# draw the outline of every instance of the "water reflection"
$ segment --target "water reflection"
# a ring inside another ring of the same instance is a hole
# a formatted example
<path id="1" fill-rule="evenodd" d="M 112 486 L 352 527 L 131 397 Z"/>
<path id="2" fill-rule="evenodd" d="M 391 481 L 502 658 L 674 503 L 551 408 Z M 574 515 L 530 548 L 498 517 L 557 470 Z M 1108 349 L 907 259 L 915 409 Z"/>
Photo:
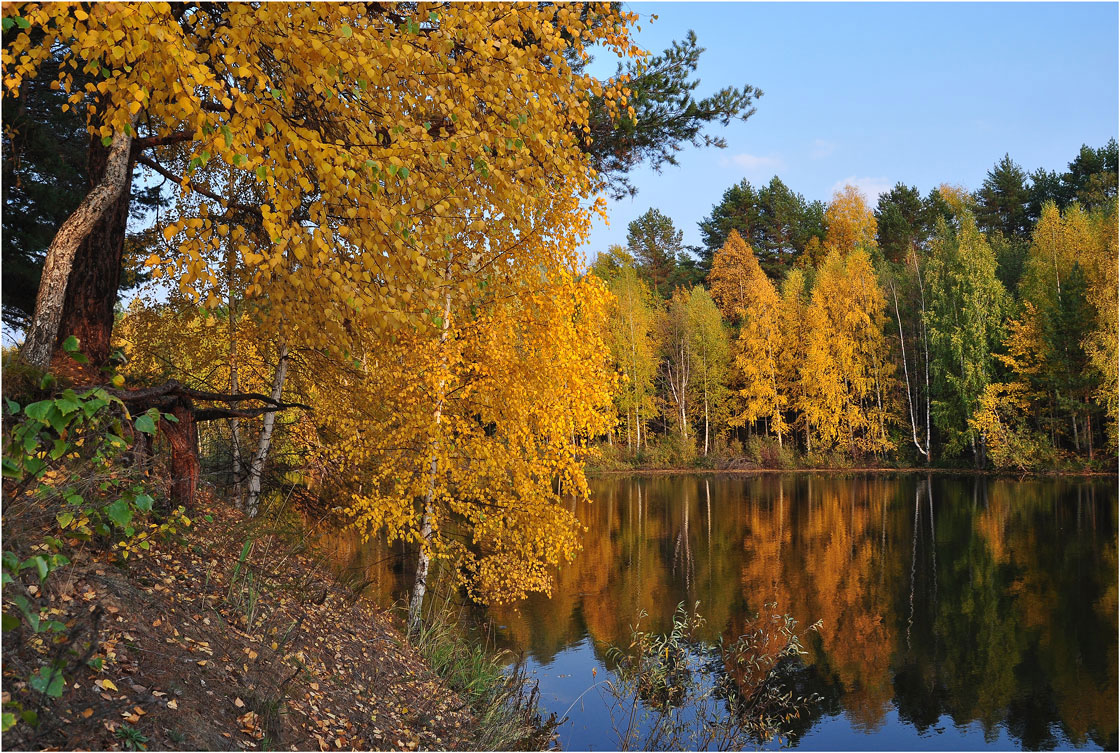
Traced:
<path id="1" fill-rule="evenodd" d="M 577 512 L 587 529 L 578 561 L 559 570 L 553 594 L 488 612 L 500 646 L 528 656 L 541 681 L 542 695 L 561 712 L 592 682 L 591 669 L 606 670 L 603 647 L 628 641 L 636 614 L 646 611 L 645 630 L 668 630 L 677 604 L 700 601 L 709 640 L 733 640 L 769 601 L 806 624 L 822 619 L 819 633 L 810 636 L 798 688 L 824 698 L 795 741 L 804 747 L 966 748 L 984 744 L 1031 749 L 1076 746 L 1117 748 L 1117 487 L 1115 479 L 1017 481 L 937 476 L 931 477 L 795 475 L 602 478 L 593 483 L 595 503 Z M 391 600 L 408 575 L 387 550 L 365 547 L 339 558 L 370 581 L 376 599 Z M 573 709 L 566 745 L 574 748 L 607 747 L 612 736 L 601 728 L 592 693 Z"/>

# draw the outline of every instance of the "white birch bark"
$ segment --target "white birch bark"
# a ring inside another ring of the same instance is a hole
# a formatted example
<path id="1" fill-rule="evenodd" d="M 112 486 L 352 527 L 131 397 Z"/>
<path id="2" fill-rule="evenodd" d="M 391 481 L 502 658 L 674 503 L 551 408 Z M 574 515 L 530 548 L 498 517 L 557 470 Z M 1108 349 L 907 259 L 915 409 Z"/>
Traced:
<path id="1" fill-rule="evenodd" d="M 432 441 L 429 483 L 424 505 L 420 534 L 421 538 L 415 578 L 409 602 L 407 629 L 409 634 L 415 635 L 421 624 L 421 610 L 426 590 L 430 564 L 430 544 L 434 528 L 434 512 L 433 508 L 435 485 L 438 472 L 438 434 Z M 449 332 L 450 310 L 451 297 L 449 292 L 445 297 L 445 302 L 440 339 L 441 350 L 447 340 Z M 434 413 L 434 421 L 437 433 L 441 424 L 445 382 L 441 379 L 438 391 L 439 395 Z"/>
<path id="2" fill-rule="evenodd" d="M 259 438 L 257 451 L 250 461 L 246 506 L 247 514 L 251 518 L 258 514 L 263 468 L 270 447 L 277 411 L 270 411 L 264 415 L 261 433 Z M 279 358 L 274 374 L 271 397 L 275 402 L 280 402 L 287 369 L 288 346 L 282 342 L 279 352 Z"/>

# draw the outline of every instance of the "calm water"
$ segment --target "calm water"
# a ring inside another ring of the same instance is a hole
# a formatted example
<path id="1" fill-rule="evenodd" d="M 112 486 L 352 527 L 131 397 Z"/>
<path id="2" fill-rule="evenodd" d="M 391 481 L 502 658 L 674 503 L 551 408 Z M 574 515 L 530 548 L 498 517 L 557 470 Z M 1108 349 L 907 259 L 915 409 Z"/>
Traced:
<path id="1" fill-rule="evenodd" d="M 710 640 L 736 638 L 749 618 L 772 602 L 805 625 L 821 619 L 820 631 L 806 634 L 804 666 L 797 673 L 798 690 L 823 697 L 794 732 L 793 745 L 805 749 L 959 749 L 1117 748 L 1117 480 L 994 480 L 985 478 L 790 474 L 758 476 L 673 476 L 598 479 L 593 484 L 594 504 L 575 510 L 587 529 L 580 557 L 558 573 L 552 598 L 534 597 L 514 607 L 491 608 L 483 616 L 494 643 L 524 657 L 548 709 L 570 718 L 560 731 L 565 749 L 611 750 L 618 744 L 600 688 L 584 691 L 611 674 L 604 648 L 629 642 L 636 614 L 646 611 L 645 629 L 667 629 L 677 604 L 699 602 Z M 385 547 L 338 544 L 339 565 L 369 581 L 372 595 L 385 601 L 400 593 L 409 571 Z"/>

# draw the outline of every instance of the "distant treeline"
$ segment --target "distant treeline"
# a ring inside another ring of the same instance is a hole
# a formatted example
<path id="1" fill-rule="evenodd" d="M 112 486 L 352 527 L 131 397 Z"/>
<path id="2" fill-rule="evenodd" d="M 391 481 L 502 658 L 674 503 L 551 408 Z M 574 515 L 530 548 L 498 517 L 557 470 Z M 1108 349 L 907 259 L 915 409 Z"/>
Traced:
<path id="1" fill-rule="evenodd" d="M 700 226 L 704 248 L 687 248 L 670 218 L 653 208 L 629 225 L 628 243 L 598 254 L 590 271 L 607 282 L 617 298 L 609 326 L 612 355 L 625 380 L 616 402 L 620 421 L 608 442 L 636 456 L 681 463 L 699 454 L 735 454 L 761 443 L 784 455 L 802 451 L 816 459 L 879 460 L 1020 468 L 1078 467 L 1117 456 L 1117 141 L 1098 148 L 1083 147 L 1064 173 L 1040 169 L 1028 174 L 1007 155 L 994 166 L 976 192 L 944 184 L 924 194 L 902 183 L 880 196 L 873 210 L 857 189 L 847 186 L 827 203 L 807 201 L 776 177 L 758 189 L 745 180 L 729 188 Z"/>

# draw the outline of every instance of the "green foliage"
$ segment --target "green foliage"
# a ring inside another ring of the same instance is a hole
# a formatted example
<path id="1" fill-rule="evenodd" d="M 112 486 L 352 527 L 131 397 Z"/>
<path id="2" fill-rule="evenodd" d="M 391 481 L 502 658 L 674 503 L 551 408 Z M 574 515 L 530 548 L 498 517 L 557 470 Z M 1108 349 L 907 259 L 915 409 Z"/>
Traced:
<path id="1" fill-rule="evenodd" d="M 136 729 L 127 724 L 122 723 L 117 729 L 114 734 L 117 739 L 121 740 L 123 745 L 127 750 L 136 751 L 146 751 L 149 738 Z"/>
<path id="2" fill-rule="evenodd" d="M 6 640 L 16 640 L 24 631 L 49 637 L 53 643 L 66 642 L 67 626 L 51 617 L 48 582 L 55 573 L 70 564 L 69 546 L 81 541 L 115 545 L 122 559 L 141 549 L 149 549 L 151 534 L 175 533 L 179 525 L 190 525 L 181 508 L 162 522 L 144 525 L 155 503 L 142 484 L 120 467 L 127 445 L 124 437 L 129 414 L 122 401 L 101 388 L 77 392 L 71 389 L 25 405 L 6 398 L 2 456 L 5 498 L 5 549 L 2 554 L 3 628 Z M 59 654 L 33 671 L 27 680 L 30 689 L 51 699 L 62 696 L 69 657 Z M 29 512 L 50 516 L 29 534 L 14 533 L 8 522 Z M 12 700 L 6 705 L 5 728 L 29 719 L 20 702 Z M 136 430 L 154 433 L 159 411 L 154 409 L 136 419 Z"/>
<path id="3" fill-rule="evenodd" d="M 902 262 L 911 250 L 916 250 L 925 238 L 927 207 L 917 189 L 899 182 L 888 192 L 880 195 L 875 212 L 877 231 L 877 242 L 886 259 L 893 262 Z"/>
<path id="4" fill-rule="evenodd" d="M 50 89 L 51 74 L 22 82 L 19 98 L 3 97 L 3 122 L 2 198 L 4 210 L 2 215 L 3 313 L 4 319 L 20 327 L 26 327 L 33 313 L 45 251 L 61 223 L 74 211 L 88 190 L 86 156 L 89 140 L 83 116 L 76 110 L 63 113 L 61 108 L 67 97 L 64 91 Z"/>
<path id="5" fill-rule="evenodd" d="M 726 190 L 719 204 L 714 207 L 711 214 L 700 222 L 700 229 L 705 248 L 700 252 L 702 269 L 709 270 L 714 255 L 726 242 L 732 230 L 736 230 L 751 247 L 767 275 L 776 280 L 788 269 L 814 238 L 823 243 L 825 234 L 824 205 L 818 201 L 809 202 L 800 194 L 794 192 L 775 176 L 766 186 L 756 189 L 745 179 Z"/>
<path id="6" fill-rule="evenodd" d="M 723 138 L 702 133 L 706 127 L 715 123 L 725 127 L 733 120 L 747 120 L 755 111 L 754 102 L 763 92 L 748 84 L 740 88 L 726 87 L 700 100 L 692 96 L 700 81 L 696 73 L 703 48 L 699 47 L 695 33 L 689 31 L 684 41 L 676 41 L 661 54 L 620 66 L 616 75 L 629 77 L 628 106 L 633 108 L 633 116 L 625 115 L 617 119 L 610 117 L 603 97 L 592 97 L 590 124 L 592 138 L 585 148 L 612 196 L 618 199 L 637 192 L 626 176 L 637 165 L 644 163 L 658 171 L 665 165 L 677 165 L 676 154 L 686 145 L 722 148 L 727 146 Z"/>
<path id="7" fill-rule="evenodd" d="M 661 299 L 668 299 L 674 287 L 673 283 L 681 260 L 687 258 L 682 241 L 683 233 L 675 228 L 671 219 L 655 208 L 651 209 L 629 224 L 627 238 L 628 250 L 635 260 L 640 275 Z"/>
<path id="8" fill-rule="evenodd" d="M 936 377 L 932 410 L 934 421 L 945 437 L 945 455 L 955 456 L 970 447 L 977 464 L 983 461 L 982 439 L 968 423 L 986 387 L 998 378 L 995 355 L 1002 346 L 1010 303 L 1008 294 L 996 275 L 996 261 L 990 245 L 979 231 L 971 214 L 965 210 L 959 217 L 959 230 L 942 223 L 931 252 L 928 271 L 931 299 L 926 321 L 930 334 L 932 372 Z"/>
<path id="9" fill-rule="evenodd" d="M 1027 186 L 1027 174 L 1006 154 L 988 173 L 982 186 L 976 193 L 976 220 L 980 228 L 988 233 L 998 233 L 1008 239 L 1025 239 L 1030 231 L 1031 224 L 1028 212 L 1029 194 Z"/>
<path id="10" fill-rule="evenodd" d="M 727 387 L 731 365 L 731 343 L 719 311 L 708 290 L 701 286 L 696 286 L 690 292 L 687 306 L 690 328 L 689 332 L 693 374 L 691 386 L 698 423 L 704 427 L 704 454 L 708 453 L 711 443 L 711 433 L 720 431 L 726 420 L 729 391 Z"/>
<path id="11" fill-rule="evenodd" d="M 648 286 L 639 277 L 627 254 L 619 257 L 620 268 L 608 285 L 615 298 L 608 324 L 609 329 L 608 342 L 612 357 L 626 379 L 615 397 L 615 402 L 620 414 L 625 415 L 627 445 L 639 450 L 645 423 L 655 413 L 654 394 L 654 378 L 658 369 L 653 334 L 653 327 L 657 311 L 656 302 Z"/>

